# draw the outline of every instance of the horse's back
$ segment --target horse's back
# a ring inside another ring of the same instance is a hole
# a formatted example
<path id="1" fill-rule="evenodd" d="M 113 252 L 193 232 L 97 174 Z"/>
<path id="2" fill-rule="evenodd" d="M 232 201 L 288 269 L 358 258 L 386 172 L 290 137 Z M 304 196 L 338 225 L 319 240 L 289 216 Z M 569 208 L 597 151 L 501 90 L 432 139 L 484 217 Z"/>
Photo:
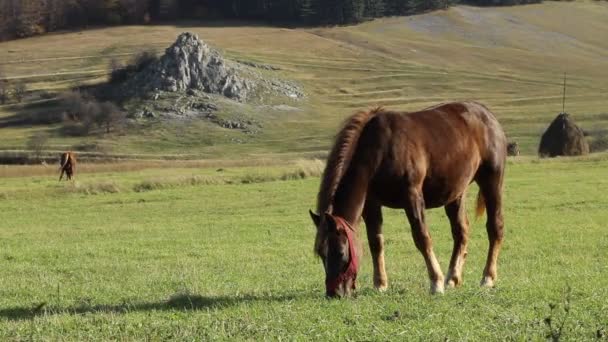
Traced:
<path id="1" fill-rule="evenodd" d="M 426 203 L 430 207 L 441 206 L 457 198 L 474 178 L 480 167 L 488 166 L 502 170 L 506 156 L 506 138 L 496 118 L 485 106 L 474 102 L 455 102 L 440 105 L 416 112 L 405 113 L 387 112 L 380 113 L 374 122 L 370 122 L 370 130 L 376 131 L 386 158 L 381 162 L 374 181 L 375 187 L 386 189 L 416 186 L 422 186 Z M 386 201 L 398 206 L 396 197 L 399 193 L 391 191 L 392 195 Z"/>
<path id="2" fill-rule="evenodd" d="M 411 120 L 404 120 L 410 123 L 406 129 L 408 135 L 416 131 L 422 132 L 417 138 L 424 146 L 427 153 L 436 155 L 443 160 L 448 156 L 454 158 L 472 158 L 476 153 L 484 163 L 500 164 L 505 157 L 507 141 L 504 133 L 497 119 L 489 109 L 480 103 L 469 101 L 443 104 L 420 111 L 406 114 L 404 115 Z"/>

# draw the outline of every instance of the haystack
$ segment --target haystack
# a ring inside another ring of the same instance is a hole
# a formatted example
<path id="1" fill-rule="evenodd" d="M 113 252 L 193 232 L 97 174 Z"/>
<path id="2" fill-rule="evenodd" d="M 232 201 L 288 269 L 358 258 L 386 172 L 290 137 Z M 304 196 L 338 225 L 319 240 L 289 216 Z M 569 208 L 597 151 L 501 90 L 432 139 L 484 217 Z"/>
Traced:
<path id="1" fill-rule="evenodd" d="M 571 156 L 584 155 L 589 153 L 589 146 L 585 138 L 583 130 L 577 126 L 571 116 L 566 113 L 560 113 L 553 121 L 542 136 L 539 147 L 539 157 Z"/>

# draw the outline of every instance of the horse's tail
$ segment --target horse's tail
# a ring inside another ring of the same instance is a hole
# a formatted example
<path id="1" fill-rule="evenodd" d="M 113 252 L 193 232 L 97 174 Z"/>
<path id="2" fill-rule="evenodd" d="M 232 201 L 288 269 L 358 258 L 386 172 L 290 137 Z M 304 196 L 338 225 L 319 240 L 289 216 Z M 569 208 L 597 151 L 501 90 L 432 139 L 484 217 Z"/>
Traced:
<path id="1" fill-rule="evenodd" d="M 476 211 L 476 218 L 478 218 L 482 216 L 486 208 L 485 201 L 481 189 L 480 189 L 477 196 Z"/>
<path id="2" fill-rule="evenodd" d="M 59 170 L 64 170 L 70 160 L 70 155 L 69 153 L 65 153 L 61 155 L 61 165 L 59 168 Z"/>
<path id="3" fill-rule="evenodd" d="M 60 162 L 60 167 L 59 169 L 60 171 L 64 169 L 69 159 L 69 157 L 67 153 L 65 153 L 61 155 Z"/>

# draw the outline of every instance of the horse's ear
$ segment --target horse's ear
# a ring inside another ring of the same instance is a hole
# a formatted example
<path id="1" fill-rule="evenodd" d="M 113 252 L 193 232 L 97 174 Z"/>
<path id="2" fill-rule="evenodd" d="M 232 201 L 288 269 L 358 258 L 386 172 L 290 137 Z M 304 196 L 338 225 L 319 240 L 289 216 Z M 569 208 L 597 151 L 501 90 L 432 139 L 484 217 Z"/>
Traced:
<path id="1" fill-rule="evenodd" d="M 310 210 L 309 211 L 310 216 L 316 227 L 319 227 L 320 225 L 321 219 L 320 215 L 318 215 Z"/>
<path id="2" fill-rule="evenodd" d="M 333 216 L 330 214 L 326 212 L 324 215 L 324 217 L 328 231 L 333 231 L 337 230 L 337 225 Z"/>

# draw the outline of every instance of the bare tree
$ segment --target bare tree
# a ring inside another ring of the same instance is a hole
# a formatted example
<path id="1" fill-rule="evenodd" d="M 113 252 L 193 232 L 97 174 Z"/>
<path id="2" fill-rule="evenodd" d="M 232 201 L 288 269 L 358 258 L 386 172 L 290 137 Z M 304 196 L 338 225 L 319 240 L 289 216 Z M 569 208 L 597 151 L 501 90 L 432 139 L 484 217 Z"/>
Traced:
<path id="1" fill-rule="evenodd" d="M 35 159 L 40 162 L 42 152 L 46 149 L 49 137 L 47 133 L 43 132 L 38 132 L 31 136 L 28 140 L 26 144 L 26 149 L 33 151 Z"/>
<path id="2" fill-rule="evenodd" d="M 7 100 L 8 100 L 8 86 L 5 77 L 4 71 L 0 68 L 0 104 L 6 104 Z"/>
<path id="3" fill-rule="evenodd" d="M 25 83 L 21 81 L 19 81 L 14 85 L 13 90 L 13 95 L 17 101 L 17 102 L 21 103 L 27 91 L 27 87 Z"/>
<path id="4" fill-rule="evenodd" d="M 3 80 L 1 80 L 2 76 L 0 74 L 0 103 L 5 105 L 8 100 L 9 96 L 9 92 L 7 82 Z"/>
<path id="5" fill-rule="evenodd" d="M 110 102 L 104 102 L 99 105 L 99 112 L 97 118 L 97 124 L 101 127 L 105 127 L 106 133 L 110 133 L 111 127 L 115 127 L 123 121 L 125 117 L 124 113 L 114 104 Z"/>

